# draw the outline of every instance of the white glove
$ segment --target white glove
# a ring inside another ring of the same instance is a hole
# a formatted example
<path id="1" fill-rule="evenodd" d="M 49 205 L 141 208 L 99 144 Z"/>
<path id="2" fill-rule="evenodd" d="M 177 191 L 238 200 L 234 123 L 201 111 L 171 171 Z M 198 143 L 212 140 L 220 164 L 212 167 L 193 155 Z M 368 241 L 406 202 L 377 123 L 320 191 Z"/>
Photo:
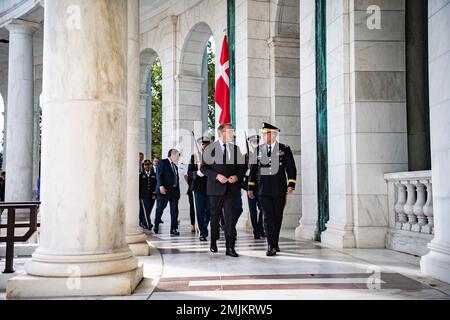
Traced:
<path id="1" fill-rule="evenodd" d="M 204 177 L 205 175 L 200 171 L 202 170 L 198 170 L 197 172 L 197 176 L 200 177 Z"/>

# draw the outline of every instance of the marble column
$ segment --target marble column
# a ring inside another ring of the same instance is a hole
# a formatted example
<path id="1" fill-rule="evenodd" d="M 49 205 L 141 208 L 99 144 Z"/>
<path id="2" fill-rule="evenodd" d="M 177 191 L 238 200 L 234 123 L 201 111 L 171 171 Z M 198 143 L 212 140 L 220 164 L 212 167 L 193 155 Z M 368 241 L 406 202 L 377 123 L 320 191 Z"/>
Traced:
<path id="1" fill-rule="evenodd" d="M 384 174 L 390 172 L 402 172 L 408 170 L 406 99 L 405 41 L 405 1 L 380 2 L 381 28 L 371 25 L 369 3 L 352 0 L 327 0 L 327 47 L 328 133 L 329 209 L 330 217 L 326 231 L 322 233 L 322 243 L 339 248 L 384 248 L 388 224 L 388 209 L 387 190 Z"/>
<path id="2" fill-rule="evenodd" d="M 126 204 L 125 208 L 126 214 L 126 240 L 133 253 L 138 256 L 148 256 L 150 247 L 146 241 L 146 236 L 140 229 L 138 225 L 139 205 L 139 181 L 138 177 L 139 133 L 139 118 L 140 114 L 139 105 L 140 60 L 139 27 L 139 0 L 128 0 L 128 74 L 127 78 L 128 92 L 127 127 L 127 165 L 126 170 L 127 174 L 126 179 Z"/>
<path id="3" fill-rule="evenodd" d="M 428 254 L 421 259 L 421 272 L 450 284 L 450 235 L 448 231 L 450 224 L 450 187 L 448 180 L 450 173 L 450 142 L 448 138 L 450 134 L 450 93 L 447 88 L 450 81 L 450 44 L 448 40 L 450 36 L 449 28 L 450 14 L 450 1 L 429 1 L 429 61 L 430 83 L 430 109 L 431 131 L 432 174 L 433 190 L 433 203 L 435 230 L 435 237 L 428 246 L 430 250 Z"/>
<path id="4" fill-rule="evenodd" d="M 142 278 L 142 266 L 127 245 L 125 214 L 127 102 L 127 0 L 99 0 L 95 1 L 73 0 L 46 0 L 45 5 L 43 93 L 44 97 L 42 151 L 42 169 L 41 244 L 25 267 L 26 275 L 18 276 L 7 282 L 7 297 L 12 298 L 62 296 L 130 295 Z M 68 23 L 68 18 L 73 19 L 73 23 Z"/>
<path id="5" fill-rule="evenodd" d="M 6 26 L 10 33 L 8 87 L 7 138 L 8 151 L 6 155 L 6 183 L 5 200 L 8 202 L 17 202 L 32 201 L 32 191 L 33 149 L 34 102 L 33 55 L 33 34 L 40 26 L 39 24 L 20 20 L 12 20 Z"/>
<path id="6" fill-rule="evenodd" d="M 298 168 L 302 178 L 300 183 L 302 198 L 302 215 L 299 226 L 296 230 L 296 237 L 300 239 L 316 240 L 318 233 L 318 207 L 317 168 L 316 106 L 316 69 L 315 52 L 316 48 L 315 43 L 315 0 L 302 0 L 299 5 L 300 11 L 299 17 L 300 22 L 300 77 L 301 133 L 301 155 L 302 159 L 301 168 Z"/>
<path id="7" fill-rule="evenodd" d="M 301 189 L 300 185 L 301 179 L 301 162 L 300 95 L 299 89 L 300 85 L 300 60 L 299 35 L 295 32 L 291 34 L 277 36 L 269 39 L 268 43 L 270 50 L 271 105 L 271 123 L 282 129 L 279 142 L 289 145 L 294 155 L 298 174 L 296 178 L 298 182 L 298 187 L 293 195 L 288 197 L 284 212 L 283 223 L 283 227 L 289 228 L 293 228 L 297 227 L 301 216 Z"/>

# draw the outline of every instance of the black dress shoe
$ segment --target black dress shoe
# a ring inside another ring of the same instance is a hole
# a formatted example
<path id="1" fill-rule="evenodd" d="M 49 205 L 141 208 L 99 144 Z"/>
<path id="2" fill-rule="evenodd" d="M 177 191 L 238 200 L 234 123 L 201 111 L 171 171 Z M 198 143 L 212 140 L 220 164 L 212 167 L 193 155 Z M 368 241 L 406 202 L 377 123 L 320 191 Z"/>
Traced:
<path id="1" fill-rule="evenodd" d="M 164 221 L 160 220 L 159 222 L 160 224 L 164 224 Z"/>
<path id="2" fill-rule="evenodd" d="M 210 250 L 212 253 L 216 253 L 218 252 L 217 243 L 214 241 L 211 242 Z"/>
<path id="3" fill-rule="evenodd" d="M 176 230 L 172 230 L 171 233 L 171 235 L 178 236 L 180 236 L 180 232 L 179 232 Z"/>
<path id="4" fill-rule="evenodd" d="M 267 238 L 266 234 L 264 233 L 262 233 L 261 236 L 263 238 Z"/>
<path id="5" fill-rule="evenodd" d="M 228 248 L 226 251 L 226 255 L 232 257 L 239 257 L 239 256 L 235 250 L 234 248 Z"/>
<path id="6" fill-rule="evenodd" d="M 257 240 L 261 240 L 261 236 L 259 235 L 254 235 L 254 239 Z"/>
<path id="7" fill-rule="evenodd" d="M 275 248 L 273 248 L 269 247 L 267 253 L 265 254 L 269 257 L 276 256 L 277 253 Z"/>
<path id="8" fill-rule="evenodd" d="M 153 234 L 158 234 L 159 232 L 159 226 L 155 226 L 153 232 L 155 233 Z"/>
<path id="9" fill-rule="evenodd" d="M 206 242 L 207 240 L 205 236 L 201 236 L 200 239 L 201 242 Z"/>
<path id="10" fill-rule="evenodd" d="M 275 249 L 277 253 L 281 252 L 281 250 L 279 246 L 278 246 L 276 247 L 275 248 Z"/>

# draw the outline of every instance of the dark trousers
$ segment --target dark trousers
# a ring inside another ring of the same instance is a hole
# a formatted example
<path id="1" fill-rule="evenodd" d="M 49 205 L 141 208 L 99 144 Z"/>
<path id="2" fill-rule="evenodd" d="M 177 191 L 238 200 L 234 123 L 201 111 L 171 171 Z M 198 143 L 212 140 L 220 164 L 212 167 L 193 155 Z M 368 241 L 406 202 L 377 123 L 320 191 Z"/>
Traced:
<path id="1" fill-rule="evenodd" d="M 158 195 L 157 198 L 157 207 L 155 221 L 155 226 L 158 227 L 163 213 L 168 204 L 170 203 L 171 226 L 171 230 L 177 230 L 178 228 L 178 214 L 179 216 L 178 204 L 179 200 L 178 199 L 174 197 L 170 197 L 163 195 Z"/>
<path id="2" fill-rule="evenodd" d="M 257 236 L 261 236 L 265 235 L 263 217 L 263 213 L 257 196 L 255 192 L 255 197 L 254 199 L 248 198 L 248 202 L 250 214 L 251 221 L 254 235 Z M 258 216 L 258 212 L 259 210 L 259 214 Z"/>
<path id="3" fill-rule="evenodd" d="M 277 197 L 259 197 L 260 202 L 264 217 L 264 223 L 267 236 L 268 245 L 272 247 L 278 247 L 279 237 L 280 232 L 283 218 L 283 214 L 286 203 L 286 196 L 279 196 Z"/>
<path id="4" fill-rule="evenodd" d="M 155 201 L 154 199 L 150 198 L 141 198 L 140 201 L 140 209 L 139 218 L 140 226 L 144 226 L 148 229 L 150 229 L 151 223 L 151 212 L 152 212 Z"/>
<path id="5" fill-rule="evenodd" d="M 191 226 L 195 226 L 196 216 L 194 201 L 194 196 L 192 191 L 189 191 L 188 194 L 189 204 L 190 212 L 190 216 Z"/>
<path id="6" fill-rule="evenodd" d="M 208 237 L 208 226 L 210 221 L 211 215 L 211 207 L 209 199 L 209 197 L 205 194 L 197 192 L 194 192 L 195 203 L 197 215 L 197 221 L 200 231 L 200 236 Z"/>
<path id="7" fill-rule="evenodd" d="M 236 192 L 228 192 L 223 196 L 210 196 L 211 208 L 211 240 L 216 241 L 220 239 L 220 235 L 219 220 L 223 209 L 224 225 L 224 229 L 226 240 L 226 248 L 234 248 L 237 235 L 236 226 L 236 219 L 235 217 L 237 201 L 237 196 Z"/>

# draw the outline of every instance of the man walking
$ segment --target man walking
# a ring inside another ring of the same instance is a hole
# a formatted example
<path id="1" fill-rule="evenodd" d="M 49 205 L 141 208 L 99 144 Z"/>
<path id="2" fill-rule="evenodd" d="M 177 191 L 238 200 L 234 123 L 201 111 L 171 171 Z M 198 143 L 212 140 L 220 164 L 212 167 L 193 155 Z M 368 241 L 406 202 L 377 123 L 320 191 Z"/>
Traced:
<path id="1" fill-rule="evenodd" d="M 226 255 L 233 257 L 239 256 L 235 250 L 235 243 L 237 234 L 236 229 L 236 221 L 235 216 L 238 196 L 241 188 L 241 184 L 245 171 L 245 161 L 238 146 L 232 144 L 234 137 L 234 131 L 231 124 L 221 124 L 218 129 L 219 140 L 207 147 L 204 152 L 201 172 L 207 176 L 207 193 L 210 198 L 211 206 L 211 245 L 210 250 L 214 253 L 218 253 L 217 242 L 220 236 L 219 219 L 223 209 L 225 222 L 224 229 L 226 240 Z"/>
<path id="2" fill-rule="evenodd" d="M 178 168 L 177 166 L 180 156 L 179 150 L 171 149 L 168 154 L 168 158 L 163 160 L 159 161 L 156 174 L 157 176 L 157 186 L 156 190 L 157 194 L 157 207 L 154 230 L 155 234 L 159 234 L 159 226 L 163 212 L 170 202 L 171 225 L 170 234 L 172 235 L 179 236 L 178 227 L 178 214 L 179 216 L 178 204 L 180 197 L 180 192 Z"/>
<path id="3" fill-rule="evenodd" d="M 250 178 L 248 185 L 248 196 L 253 200 L 256 194 L 260 202 L 263 213 L 267 236 L 268 245 L 267 256 L 275 256 L 280 250 L 278 243 L 283 217 L 284 209 L 286 204 L 287 194 L 293 194 L 296 186 L 296 181 L 297 171 L 293 155 L 289 146 L 279 143 L 277 140 L 280 130 L 270 124 L 264 123 L 262 128 L 264 144 L 260 147 L 260 151 L 256 163 L 251 166 Z"/>

